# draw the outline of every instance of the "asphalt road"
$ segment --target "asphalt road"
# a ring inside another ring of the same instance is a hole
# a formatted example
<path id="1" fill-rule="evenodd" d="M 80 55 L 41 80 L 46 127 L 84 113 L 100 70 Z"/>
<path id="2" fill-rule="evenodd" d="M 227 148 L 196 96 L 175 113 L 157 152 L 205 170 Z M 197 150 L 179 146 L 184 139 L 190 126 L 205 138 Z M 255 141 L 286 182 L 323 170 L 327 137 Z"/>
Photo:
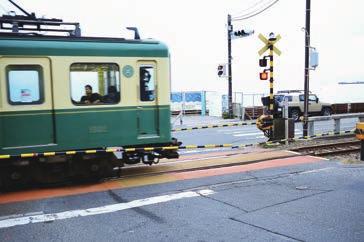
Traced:
<path id="1" fill-rule="evenodd" d="M 160 184 L 126 189 L 112 190 L 82 195 L 0 205 L 0 241 L 364 241 L 364 165 L 343 165 L 336 162 L 324 162 L 261 170 Z"/>
<path id="2" fill-rule="evenodd" d="M 179 131 L 173 132 L 172 136 L 178 139 L 178 140 L 183 142 L 183 145 L 195 145 L 218 144 L 255 144 L 259 142 L 267 141 L 267 139 L 259 129 L 254 125 L 249 125 L 245 126 L 227 127 L 219 128 L 201 129 L 189 131 Z M 315 130 L 315 134 L 325 133 L 334 130 L 334 121 L 332 120 L 330 121 L 323 121 L 315 122 L 314 128 Z M 359 121 L 356 118 L 352 119 L 342 119 L 341 124 L 341 131 L 345 131 L 354 129 L 356 124 Z M 295 123 L 295 137 L 301 137 L 303 134 L 302 123 Z M 193 123 L 188 126 L 192 127 Z"/>

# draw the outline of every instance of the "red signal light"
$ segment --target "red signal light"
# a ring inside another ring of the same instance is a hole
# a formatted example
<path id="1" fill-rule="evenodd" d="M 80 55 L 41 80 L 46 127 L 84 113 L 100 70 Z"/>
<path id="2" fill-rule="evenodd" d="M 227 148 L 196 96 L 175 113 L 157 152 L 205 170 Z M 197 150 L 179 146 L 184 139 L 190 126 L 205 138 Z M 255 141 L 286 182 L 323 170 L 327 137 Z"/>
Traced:
<path id="1" fill-rule="evenodd" d="M 261 72 L 260 75 L 260 80 L 267 80 L 268 78 L 268 73 L 266 72 Z"/>

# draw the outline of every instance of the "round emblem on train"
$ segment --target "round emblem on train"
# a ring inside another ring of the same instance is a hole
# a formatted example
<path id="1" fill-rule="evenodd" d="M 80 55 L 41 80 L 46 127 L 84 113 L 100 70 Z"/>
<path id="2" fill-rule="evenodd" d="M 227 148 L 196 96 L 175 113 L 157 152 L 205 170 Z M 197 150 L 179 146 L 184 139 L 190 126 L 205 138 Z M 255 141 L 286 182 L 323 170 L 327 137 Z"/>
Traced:
<path id="1" fill-rule="evenodd" d="M 132 66 L 128 65 L 127 65 L 123 67 L 122 71 L 124 76 L 128 78 L 132 77 L 134 73 L 134 70 Z"/>

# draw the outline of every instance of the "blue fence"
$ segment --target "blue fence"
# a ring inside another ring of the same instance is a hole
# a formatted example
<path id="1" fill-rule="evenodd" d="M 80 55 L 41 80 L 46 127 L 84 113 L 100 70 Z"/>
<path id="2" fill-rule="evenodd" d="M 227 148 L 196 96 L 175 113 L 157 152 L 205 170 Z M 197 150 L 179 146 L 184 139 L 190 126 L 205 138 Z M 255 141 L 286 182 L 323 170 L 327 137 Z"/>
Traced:
<path id="1" fill-rule="evenodd" d="M 222 113 L 228 111 L 228 99 L 227 95 L 218 92 L 208 91 L 192 91 L 190 92 L 172 92 L 170 96 L 171 100 L 171 107 L 172 113 L 176 114 L 183 110 L 185 114 L 186 113 L 201 113 L 203 116 L 207 113 L 216 115 L 216 113 Z M 232 101 L 234 103 L 238 103 L 245 107 L 249 108 L 250 107 L 261 106 L 261 97 L 266 94 L 251 94 L 239 92 L 233 92 Z"/>
<path id="2" fill-rule="evenodd" d="M 171 95 L 171 101 L 177 103 L 185 101 L 186 102 L 201 102 L 202 100 L 203 92 L 172 92 Z"/>
<path id="3" fill-rule="evenodd" d="M 176 112 L 185 111 L 192 113 L 201 113 L 201 115 L 205 115 L 206 113 L 206 107 L 205 92 L 203 91 L 195 91 L 191 92 L 172 92 L 170 97 L 171 99 L 171 106 L 172 112 Z"/>

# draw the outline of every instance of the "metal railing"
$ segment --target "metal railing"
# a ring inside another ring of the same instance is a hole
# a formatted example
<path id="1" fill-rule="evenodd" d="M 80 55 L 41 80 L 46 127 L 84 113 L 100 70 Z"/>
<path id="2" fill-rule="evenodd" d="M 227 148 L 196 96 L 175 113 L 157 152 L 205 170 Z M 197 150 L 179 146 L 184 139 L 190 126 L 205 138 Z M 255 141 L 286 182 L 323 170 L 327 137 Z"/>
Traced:
<path id="1" fill-rule="evenodd" d="M 308 135 L 310 136 L 314 135 L 314 122 L 317 121 L 321 121 L 334 120 L 334 127 L 333 131 L 336 132 L 340 132 L 341 123 L 341 119 L 356 118 L 358 118 L 362 123 L 364 120 L 364 113 L 352 113 L 350 114 L 338 114 L 329 116 L 309 117 L 308 120 Z"/>

